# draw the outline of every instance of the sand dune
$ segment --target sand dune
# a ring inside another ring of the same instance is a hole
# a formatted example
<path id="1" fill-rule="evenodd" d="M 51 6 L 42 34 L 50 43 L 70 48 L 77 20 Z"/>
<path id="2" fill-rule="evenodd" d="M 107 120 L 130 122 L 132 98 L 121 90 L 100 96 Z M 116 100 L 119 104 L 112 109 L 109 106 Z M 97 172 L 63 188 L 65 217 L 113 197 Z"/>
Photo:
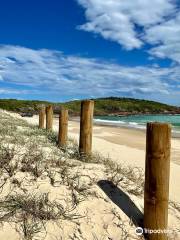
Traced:
<path id="1" fill-rule="evenodd" d="M 22 145 L 18 159 L 19 166 L 12 176 L 8 177 L 2 173 L 2 179 L 7 179 L 0 195 L 2 201 L 12 201 L 11 196 L 15 196 L 16 201 L 21 201 L 21 205 L 35 201 L 40 201 L 42 206 L 49 202 L 51 206 L 56 203 L 60 205 L 62 209 L 66 210 L 66 216 L 60 216 L 56 221 L 50 220 L 46 220 L 43 225 L 37 226 L 42 228 L 32 239 L 58 240 L 62 239 L 87 240 L 111 240 L 142 239 L 135 234 L 135 227 L 141 225 L 143 216 L 143 172 L 145 161 L 145 134 L 144 132 L 131 129 L 117 128 L 101 126 L 94 126 L 93 133 L 93 151 L 98 151 L 102 156 L 111 158 L 110 162 L 91 162 L 81 162 L 74 158 L 74 147 L 68 146 L 67 152 L 64 153 L 48 140 L 38 128 L 34 128 L 20 122 L 20 126 L 17 119 L 17 126 L 13 133 L 9 132 L 12 128 L 5 132 L 9 137 L 15 133 L 15 136 Z M 180 140 L 176 139 L 172 139 L 171 171 L 170 194 L 169 215 L 169 229 L 175 230 L 179 228 L 180 222 L 179 223 L 180 216 L 179 205 L 175 202 L 180 202 L 180 188 L 179 186 L 180 178 L 179 174 L 180 170 L 179 160 L 180 148 Z M 5 221 L 0 229 L 0 239 L 16 240 L 23 239 L 21 222 L 16 223 L 23 216 L 21 210 L 12 218 L 10 224 L 9 220 Z M 38 147 L 38 154 L 43 154 L 41 170 L 38 172 L 30 171 L 33 164 L 31 155 L 35 152 Z M 69 137 L 79 140 L 79 123 L 75 121 L 69 121 Z M 27 120 L 31 125 L 38 125 L 38 115 L 31 118 L 22 118 L 17 114 L 12 113 L 11 116 Z M 30 165 L 24 165 L 22 158 L 24 155 L 28 159 L 30 155 Z M 54 118 L 54 131 L 58 131 L 58 120 Z M 4 214 L 2 209 L 6 209 L 0 200 L 0 215 Z M 174 233 L 170 237 L 170 239 L 180 239 L 179 235 Z M 119 164 L 120 170 L 113 167 L 112 162 Z M 28 224 L 32 228 L 32 218 Z M 54 209 L 52 209 L 50 214 L 55 214 Z M 61 157 L 60 163 L 56 162 L 58 161 L 60 155 Z M 11 123 L 16 122 L 16 118 Z M 34 216 L 32 212 L 29 216 Z M 22 167 L 25 168 L 22 172 Z"/>
<path id="2" fill-rule="evenodd" d="M 137 167 L 145 168 L 145 147 L 146 139 L 145 132 L 141 130 L 122 128 L 113 127 L 105 126 L 99 126 L 95 125 L 93 129 L 93 151 L 100 152 L 103 156 L 107 157 L 108 156 L 117 163 L 121 163 L 125 165 L 129 165 Z M 180 139 L 172 138 L 171 161 L 170 184 L 170 199 L 180 202 L 180 184 L 174 184 L 176 183 L 180 183 Z M 69 136 L 77 140 L 78 142 L 79 136 L 79 123 L 76 121 L 69 121 Z M 38 124 L 38 116 L 34 116 L 33 118 L 26 118 L 27 121 L 32 124 Z M 58 120 L 56 117 L 54 120 L 54 130 L 58 132 Z"/>

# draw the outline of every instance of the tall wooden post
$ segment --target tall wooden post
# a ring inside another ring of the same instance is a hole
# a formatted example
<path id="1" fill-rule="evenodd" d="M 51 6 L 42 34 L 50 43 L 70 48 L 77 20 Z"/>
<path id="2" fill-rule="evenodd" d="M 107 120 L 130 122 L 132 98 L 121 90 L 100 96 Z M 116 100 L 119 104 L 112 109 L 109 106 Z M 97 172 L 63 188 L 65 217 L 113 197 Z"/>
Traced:
<path id="1" fill-rule="evenodd" d="M 42 129 L 45 127 L 45 107 L 41 107 L 39 111 L 39 128 Z"/>
<path id="2" fill-rule="evenodd" d="M 92 135 L 93 117 L 94 105 L 94 101 L 88 100 L 86 100 L 81 102 L 81 107 L 80 126 L 80 132 L 79 147 L 79 151 L 82 156 L 86 156 L 91 154 L 92 148 Z"/>
<path id="3" fill-rule="evenodd" d="M 65 147 L 67 142 L 67 138 L 68 126 L 68 110 L 64 109 L 61 109 L 59 117 L 59 128 L 58 141 L 58 145 L 61 147 Z"/>
<path id="4" fill-rule="evenodd" d="M 168 225 L 168 211 L 169 189 L 170 161 L 170 149 L 171 145 L 170 141 L 171 137 L 171 128 L 169 124 L 161 123 L 147 123 L 146 150 L 146 157 L 145 180 L 144 208 L 144 228 L 150 230 L 162 230 L 167 229 Z M 167 240 L 167 234 L 159 233 L 155 232 L 151 234 L 147 233 L 147 239 L 152 240 Z"/>
<path id="5" fill-rule="evenodd" d="M 46 129 L 48 130 L 52 130 L 53 124 L 53 109 L 52 105 L 50 105 L 46 107 Z"/>

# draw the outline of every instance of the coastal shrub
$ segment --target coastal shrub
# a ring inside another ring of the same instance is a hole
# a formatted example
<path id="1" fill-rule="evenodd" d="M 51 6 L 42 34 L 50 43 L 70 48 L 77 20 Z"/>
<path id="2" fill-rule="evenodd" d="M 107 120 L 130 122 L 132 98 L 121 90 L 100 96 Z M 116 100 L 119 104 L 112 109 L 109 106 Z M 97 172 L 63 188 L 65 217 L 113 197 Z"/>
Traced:
<path id="1" fill-rule="evenodd" d="M 74 139 L 68 139 L 68 145 L 64 148 L 57 147 L 57 133 L 40 129 L 18 120 L 14 124 L 10 116 L 3 113 L 3 117 L 0 120 L 0 129 L 2 128 L 0 135 L 1 142 L 0 149 L 0 172 L 1 176 L 0 181 L 0 186 L 1 190 L 5 186 L 5 190 L 0 198 L 0 223 L 9 222 L 14 223 L 17 231 L 21 234 L 22 239 L 30 240 L 35 239 L 44 239 L 47 233 L 46 224 L 50 222 L 57 223 L 61 226 L 61 220 L 69 220 L 71 223 L 82 217 L 78 212 L 81 205 L 82 201 L 103 201 L 111 208 L 107 209 L 116 221 L 113 224 L 121 230 L 122 234 L 118 236 L 123 240 L 132 239 L 126 228 L 126 225 L 132 225 L 131 221 L 124 223 L 121 217 L 121 213 L 112 209 L 111 199 L 109 199 L 100 190 L 97 184 L 100 180 L 110 181 L 127 193 L 135 199 L 142 199 L 144 182 L 144 171 L 139 168 L 134 168 L 116 163 L 108 157 L 104 157 L 97 152 L 93 153 L 88 156 L 80 156 L 78 144 Z M 40 189 L 42 183 L 48 186 L 49 189 L 56 192 L 55 188 L 57 187 L 57 191 L 62 189 L 60 196 L 61 199 L 51 200 L 50 194 L 42 193 Z M 180 213 L 180 206 L 176 203 L 171 203 L 172 210 Z M 104 232 L 108 232 L 108 223 L 102 226 Z M 101 237 L 94 235 L 94 239 L 101 239 Z M 78 229 L 79 239 L 82 235 Z M 83 208 L 83 213 L 86 218 L 86 213 Z M 5 124 L 6 120 L 9 121 L 9 125 Z M 76 226 L 80 225 L 79 219 Z"/>
<path id="2" fill-rule="evenodd" d="M 56 133 L 52 131 L 48 131 L 45 129 L 40 129 L 36 126 L 32 126 L 32 127 L 29 128 L 29 127 L 23 131 L 23 135 L 25 135 L 29 137 L 38 137 L 42 136 L 46 137 L 49 141 L 50 142 L 54 144 L 57 144 L 57 133 Z"/>
<path id="3" fill-rule="evenodd" d="M 6 145 L 0 144 L 0 169 L 8 174 L 10 177 L 13 176 L 18 167 L 18 163 L 17 159 L 15 160 L 17 161 L 13 161 L 16 155 L 17 158 L 18 152 L 17 154 L 17 150 L 18 151 L 16 147 L 11 145 L 7 144 Z"/>
<path id="4" fill-rule="evenodd" d="M 76 205 L 72 205 L 69 209 L 69 206 L 64 206 L 56 201 L 49 201 L 48 194 L 34 195 L 32 194 L 28 195 L 17 194 L 13 195 L 9 195 L 4 199 L 0 199 L 0 222 L 15 222 L 17 229 L 19 229 L 23 235 L 23 238 L 28 240 L 32 239 L 38 233 L 42 231 L 42 226 L 45 228 L 46 221 L 57 221 L 61 219 L 66 219 L 71 221 L 77 219 L 82 216 L 74 212 Z"/>
<path id="5" fill-rule="evenodd" d="M 143 195 L 144 189 L 144 173 L 143 169 L 137 167 L 125 166 L 119 165 L 121 164 L 108 163 L 106 170 L 108 176 L 108 180 L 113 182 L 116 186 L 120 186 L 124 188 L 127 192 L 134 195 L 139 196 Z"/>
<path id="6" fill-rule="evenodd" d="M 95 115 L 107 115 L 112 113 L 125 112 L 133 112 L 144 113 L 148 112 L 153 113 L 163 113 L 167 111 L 171 112 L 176 111 L 180 111 L 178 107 L 172 106 L 165 104 L 153 101 L 151 101 L 140 99 L 126 98 L 111 97 L 107 98 L 103 98 L 93 99 L 95 102 Z M 79 115 L 81 102 L 80 100 L 71 101 L 64 103 L 57 103 L 57 104 L 44 101 L 31 101 L 11 99 L 0 99 L 0 108 L 10 111 L 19 112 L 28 112 L 37 113 L 40 105 L 44 104 L 48 105 L 50 104 L 54 106 L 54 108 L 55 112 L 59 112 L 59 107 L 62 106 L 66 107 L 72 115 Z"/>

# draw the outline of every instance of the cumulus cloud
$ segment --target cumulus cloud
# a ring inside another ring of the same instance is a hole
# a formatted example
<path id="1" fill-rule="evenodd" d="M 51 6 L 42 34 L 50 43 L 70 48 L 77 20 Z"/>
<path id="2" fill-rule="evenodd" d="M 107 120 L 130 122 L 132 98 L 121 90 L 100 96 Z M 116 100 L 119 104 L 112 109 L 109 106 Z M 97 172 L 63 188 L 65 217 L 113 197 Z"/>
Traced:
<path id="1" fill-rule="evenodd" d="M 179 63 L 180 63 L 180 11 L 176 16 L 176 17 L 160 24 L 147 29 L 146 34 L 146 40 L 153 45 L 154 44 L 156 44 L 156 47 L 153 47 L 150 51 L 151 54 L 161 58 L 166 58 L 166 57 L 170 58 Z"/>
<path id="2" fill-rule="evenodd" d="M 161 58 L 170 58 L 175 61 L 180 62 L 180 40 L 180 12 L 178 6 L 178 1 L 174 0 L 124 0 L 108 0 L 104 1 L 96 0 L 76 0 L 85 10 L 85 14 L 87 22 L 80 26 L 79 29 L 99 34 L 106 39 L 114 41 L 120 44 L 128 50 L 136 48 L 140 48 L 147 43 L 152 44 L 152 48 L 149 53 Z"/>
<path id="3" fill-rule="evenodd" d="M 0 45 L 0 87 L 3 83 L 3 87 L 7 84 L 13 86 L 14 91 L 21 89 L 24 94 L 28 93 L 37 94 L 42 98 L 49 95 L 50 100 L 55 94 L 59 101 L 65 97 L 68 98 L 90 97 L 119 96 L 126 96 L 153 99 L 161 101 L 165 99 L 172 94 L 178 95 L 180 92 L 179 80 L 180 82 L 180 70 L 177 66 L 166 68 L 161 68 L 157 66 L 144 67 L 140 66 L 134 67 L 126 67 L 118 64 L 101 61 L 97 59 L 84 58 L 75 56 L 66 56 L 61 52 L 44 49 L 36 50 L 25 48 L 18 46 L 6 46 Z M 179 100 L 177 100 L 175 104 L 180 104 Z"/>

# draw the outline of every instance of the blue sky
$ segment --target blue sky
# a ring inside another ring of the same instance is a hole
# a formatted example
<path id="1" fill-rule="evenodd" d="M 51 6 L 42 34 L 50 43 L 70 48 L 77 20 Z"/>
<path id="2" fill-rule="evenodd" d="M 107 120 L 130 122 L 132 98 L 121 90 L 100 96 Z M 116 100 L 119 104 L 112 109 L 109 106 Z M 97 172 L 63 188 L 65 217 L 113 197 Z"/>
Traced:
<path id="1" fill-rule="evenodd" d="M 98 97 L 115 96 L 142 98 L 164 102 L 180 106 L 180 15 L 179 0 L 118 0 L 108 0 L 104 1 L 96 0 L 67 0 L 39 1 L 8 0 L 1 3 L 0 14 L 0 91 L 1 98 L 38 99 L 57 101 L 63 101 L 75 99 Z"/>

